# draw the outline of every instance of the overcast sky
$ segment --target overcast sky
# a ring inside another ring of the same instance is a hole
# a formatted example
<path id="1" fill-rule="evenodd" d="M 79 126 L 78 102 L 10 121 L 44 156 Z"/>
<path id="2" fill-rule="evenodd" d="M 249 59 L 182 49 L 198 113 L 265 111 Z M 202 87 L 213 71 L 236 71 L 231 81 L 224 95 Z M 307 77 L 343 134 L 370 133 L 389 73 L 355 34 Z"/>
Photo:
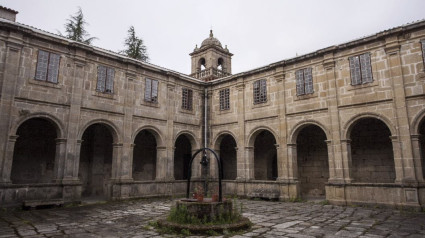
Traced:
<path id="1" fill-rule="evenodd" d="M 138 36 L 142 38 L 148 49 L 151 63 L 183 73 L 190 74 L 190 52 L 207 37 L 211 26 L 216 38 L 234 54 L 232 61 L 232 70 L 234 74 L 269 64 L 281 60 L 304 54 L 333 45 L 342 43 L 407 23 L 425 18 L 425 0 L 311 0 L 307 1 L 291 0 L 215 0 L 211 1 L 193 0 L 153 0 L 149 1 L 123 0 L 118 1 L 98 0 L 0 0 L 0 5 L 19 11 L 16 21 L 54 33 L 58 31 L 64 32 L 64 23 L 80 6 L 89 25 L 87 29 L 91 36 L 99 37 L 92 45 L 114 51 L 122 50 L 129 26 L 133 25 Z"/>

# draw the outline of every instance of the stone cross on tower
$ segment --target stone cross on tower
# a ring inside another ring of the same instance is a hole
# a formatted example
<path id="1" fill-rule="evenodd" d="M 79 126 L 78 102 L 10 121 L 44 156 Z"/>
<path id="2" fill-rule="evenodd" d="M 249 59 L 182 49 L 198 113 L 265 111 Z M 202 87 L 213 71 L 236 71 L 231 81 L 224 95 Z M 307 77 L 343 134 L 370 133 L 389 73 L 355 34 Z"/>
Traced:
<path id="1" fill-rule="evenodd" d="M 192 63 L 191 76 L 205 81 L 209 81 L 231 75 L 231 57 L 234 55 L 227 50 L 227 45 L 223 48 L 219 40 L 213 36 L 212 30 L 210 30 L 210 36 L 203 41 L 200 48 L 196 45 L 194 50 L 190 55 L 192 59 Z"/>

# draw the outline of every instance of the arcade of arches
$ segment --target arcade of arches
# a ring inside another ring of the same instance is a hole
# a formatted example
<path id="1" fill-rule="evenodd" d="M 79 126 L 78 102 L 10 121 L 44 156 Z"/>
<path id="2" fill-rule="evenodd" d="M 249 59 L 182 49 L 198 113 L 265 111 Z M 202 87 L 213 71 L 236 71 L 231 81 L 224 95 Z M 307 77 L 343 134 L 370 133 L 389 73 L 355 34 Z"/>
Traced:
<path id="1" fill-rule="evenodd" d="M 393 148 L 390 130 L 384 122 L 375 118 L 361 118 L 352 123 L 347 136 L 350 140 L 351 174 L 354 183 L 394 183 L 396 176 Z M 48 183 L 54 181 L 55 177 L 56 150 L 57 128 L 54 122 L 43 118 L 32 118 L 22 123 L 17 130 L 18 139 L 16 141 L 11 172 L 11 180 L 13 184 Z M 107 125 L 97 123 L 89 126 L 83 133 L 79 162 L 79 167 L 78 177 L 82 184 L 82 197 L 109 197 L 111 192 L 110 182 L 113 168 L 113 130 Z M 322 198 L 326 196 L 325 186 L 330 176 L 329 160 L 326 134 L 320 126 L 309 124 L 301 128 L 296 137 L 296 177 L 299 185 L 299 195 L 304 198 Z M 156 180 L 157 154 L 157 140 L 154 134 L 149 130 L 142 130 L 136 136 L 134 142 L 132 168 L 132 177 L 134 181 L 152 181 Z M 254 141 L 254 180 L 276 180 L 278 172 L 276 140 L 273 134 L 265 129 L 256 134 Z M 231 134 L 223 134 L 217 144 L 217 148 L 223 164 L 223 180 L 235 180 L 237 176 L 237 142 Z M 174 180 L 186 180 L 189 164 L 193 150 L 190 136 L 182 134 L 175 140 L 174 161 Z M 421 162 L 425 163 L 425 118 L 418 127 Z M 421 169 L 425 174 L 425 166 Z"/>

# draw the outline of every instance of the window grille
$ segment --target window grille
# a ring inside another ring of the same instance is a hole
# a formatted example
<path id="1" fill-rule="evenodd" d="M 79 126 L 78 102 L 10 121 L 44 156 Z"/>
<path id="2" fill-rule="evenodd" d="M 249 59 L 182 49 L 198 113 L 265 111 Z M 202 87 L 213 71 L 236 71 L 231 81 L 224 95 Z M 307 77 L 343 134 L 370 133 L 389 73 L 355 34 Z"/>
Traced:
<path id="1" fill-rule="evenodd" d="M 100 92 L 107 93 L 113 93 L 113 85 L 114 73 L 114 69 L 109 67 L 103 66 L 98 66 L 98 77 L 96 90 Z"/>
<path id="2" fill-rule="evenodd" d="M 350 69 L 351 79 L 351 84 L 354 85 L 358 85 L 373 82 L 371 63 L 370 53 L 366 53 L 361 55 L 350 57 L 349 58 Z"/>
<path id="3" fill-rule="evenodd" d="M 254 104 L 263 103 L 267 102 L 267 81 L 264 79 L 260 80 L 258 80 L 253 83 Z"/>
<path id="4" fill-rule="evenodd" d="M 220 110 L 226 110 L 230 109 L 230 89 L 228 88 L 224 89 L 219 91 L 220 101 Z"/>
<path id="5" fill-rule="evenodd" d="M 157 103 L 158 101 L 158 82 L 157 80 L 153 80 L 146 78 L 145 87 L 145 101 Z"/>
<path id="6" fill-rule="evenodd" d="M 193 91 L 191 89 L 183 88 L 182 91 L 182 108 L 186 110 L 192 110 L 192 109 Z"/>
<path id="7" fill-rule="evenodd" d="M 37 65 L 35 77 L 36 80 L 45 81 L 53 83 L 57 83 L 58 81 L 58 75 L 60 60 L 60 55 L 48 52 L 41 50 L 39 50 L 38 55 Z"/>
<path id="8" fill-rule="evenodd" d="M 313 88 L 312 69 L 313 68 L 305 68 L 307 69 L 302 69 L 298 70 L 295 72 L 296 78 L 296 87 L 297 95 L 300 95 L 311 94 L 314 92 Z"/>

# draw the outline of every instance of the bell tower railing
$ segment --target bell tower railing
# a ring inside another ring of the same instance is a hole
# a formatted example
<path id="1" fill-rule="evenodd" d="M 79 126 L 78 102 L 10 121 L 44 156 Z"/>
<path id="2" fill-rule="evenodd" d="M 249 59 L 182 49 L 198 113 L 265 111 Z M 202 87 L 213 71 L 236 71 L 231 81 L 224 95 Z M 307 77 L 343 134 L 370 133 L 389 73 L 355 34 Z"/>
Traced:
<path id="1" fill-rule="evenodd" d="M 225 77 L 231 75 L 231 74 L 224 71 L 216 68 L 211 67 L 209 68 L 208 68 L 192 74 L 189 76 L 191 76 L 198 79 L 202 79 L 206 81 L 211 81 L 211 80 L 220 78 Z"/>

